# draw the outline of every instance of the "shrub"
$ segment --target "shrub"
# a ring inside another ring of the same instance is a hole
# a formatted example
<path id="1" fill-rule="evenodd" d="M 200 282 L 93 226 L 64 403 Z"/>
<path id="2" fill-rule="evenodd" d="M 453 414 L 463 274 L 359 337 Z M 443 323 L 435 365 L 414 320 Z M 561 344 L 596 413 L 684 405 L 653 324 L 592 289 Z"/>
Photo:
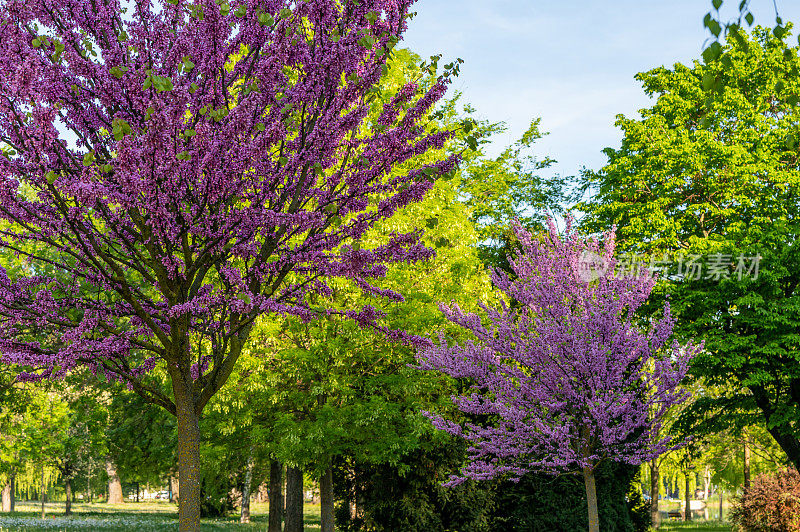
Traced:
<path id="1" fill-rule="evenodd" d="M 769 475 L 765 474 L 757 476 L 751 485 L 735 502 L 732 514 L 732 521 L 744 532 L 793 532 L 800 531 L 800 474 L 794 469 L 789 469 L 778 473 Z"/>

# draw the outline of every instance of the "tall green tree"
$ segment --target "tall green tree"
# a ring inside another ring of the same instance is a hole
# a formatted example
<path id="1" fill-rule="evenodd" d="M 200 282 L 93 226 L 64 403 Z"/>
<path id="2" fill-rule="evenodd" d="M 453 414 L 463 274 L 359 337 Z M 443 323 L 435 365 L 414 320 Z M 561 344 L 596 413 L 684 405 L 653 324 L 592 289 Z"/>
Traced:
<path id="1" fill-rule="evenodd" d="M 577 207 L 587 214 L 582 223 L 587 230 L 598 231 L 617 223 L 618 249 L 638 254 L 637 260 L 656 267 L 672 266 L 663 276 L 663 294 L 670 296 L 680 332 L 705 341 L 705 351 L 693 361 L 692 376 L 724 392 L 694 403 L 695 420 L 705 420 L 708 408 L 730 424 L 744 425 L 760 418 L 794 464 L 800 466 L 800 292 L 799 222 L 800 158 L 798 143 L 800 83 L 798 49 L 787 44 L 788 32 L 779 35 L 760 27 L 750 35 L 726 44 L 727 65 L 716 61 L 658 68 L 635 76 L 657 102 L 636 118 L 618 117 L 617 123 L 624 135 L 620 148 L 605 150 L 609 163 L 598 172 L 586 172 L 583 187 L 591 196 Z M 720 95 L 709 100 L 706 90 L 717 85 Z"/>

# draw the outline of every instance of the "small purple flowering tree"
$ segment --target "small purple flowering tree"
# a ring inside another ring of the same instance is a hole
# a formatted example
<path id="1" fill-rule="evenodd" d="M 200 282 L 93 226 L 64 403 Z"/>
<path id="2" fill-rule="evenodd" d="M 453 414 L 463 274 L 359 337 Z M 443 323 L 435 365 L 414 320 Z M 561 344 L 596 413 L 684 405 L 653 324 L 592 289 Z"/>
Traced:
<path id="1" fill-rule="evenodd" d="M 627 276 L 615 271 L 613 232 L 607 234 L 601 247 L 597 240 L 583 241 L 569 222 L 562 238 L 551 221 L 549 236 L 540 241 L 516 224 L 514 228 L 522 249 L 510 263 L 515 276 L 493 271 L 493 282 L 515 304 L 497 309 L 482 305 L 489 317 L 485 324 L 477 314 L 464 312 L 457 306 L 441 306 L 448 320 L 470 331 L 476 340 L 450 346 L 444 340 L 419 350 L 422 369 L 437 370 L 472 383 L 468 392 L 453 398 L 456 408 L 469 415 L 489 416 L 487 426 L 471 423 L 461 425 L 429 413 L 436 427 L 465 439 L 470 445 L 470 461 L 450 483 L 454 485 L 468 478 L 482 480 L 509 474 L 515 479 L 530 471 L 552 473 L 575 472 L 583 475 L 586 489 L 590 532 L 599 530 L 594 469 L 604 459 L 638 464 L 669 449 L 675 443 L 657 436 L 663 416 L 670 407 L 683 401 L 687 395 L 677 388 L 699 346 L 668 344 L 674 324 L 667 305 L 663 316 L 643 328 L 634 313 L 646 301 L 654 285 L 653 275 Z"/>
<path id="2" fill-rule="evenodd" d="M 312 293 L 329 294 L 326 278 L 345 278 L 377 297 L 401 298 L 375 285 L 390 263 L 425 259 L 433 253 L 420 243 L 420 233 L 396 234 L 378 249 L 361 249 L 357 242 L 366 231 L 404 206 L 421 199 L 437 176 L 454 170 L 454 156 L 404 173 L 397 166 L 447 142 L 453 132 L 425 132 L 426 115 L 444 93 L 455 64 L 428 89 L 409 82 L 395 94 L 384 94 L 378 86 L 389 56 L 405 31 L 411 0 L 9 0 L 0 3 L 0 196 L 0 249 L 25 259 L 25 266 L 15 271 L 0 269 L 0 353 L 3 362 L 24 366 L 27 379 L 58 377 L 80 365 L 127 383 L 134 391 L 177 416 L 181 530 L 197 530 L 200 512 L 199 419 L 207 402 L 227 381 L 259 315 L 283 312 L 310 319 L 327 310 L 309 306 Z M 366 326 L 379 327 L 380 313 L 370 306 L 340 311 Z M 167 374 L 172 390 L 164 391 L 146 377 L 156 365 Z M 368 112 L 376 97 L 384 102 L 380 116 L 369 118 Z M 401 340 L 411 340 L 400 332 L 384 331 Z"/>

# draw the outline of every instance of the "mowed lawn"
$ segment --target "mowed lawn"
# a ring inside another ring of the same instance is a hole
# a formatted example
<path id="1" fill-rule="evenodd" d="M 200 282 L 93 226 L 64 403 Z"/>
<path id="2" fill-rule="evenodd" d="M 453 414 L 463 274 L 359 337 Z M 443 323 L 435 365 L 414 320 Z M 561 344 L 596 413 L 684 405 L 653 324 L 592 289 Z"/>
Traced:
<path id="1" fill-rule="evenodd" d="M 135 530 L 143 532 L 175 530 L 177 526 L 177 505 L 166 502 L 127 503 L 118 505 L 109 505 L 102 503 L 89 504 L 77 503 L 73 504 L 73 516 L 64 517 L 64 503 L 54 503 L 46 504 L 46 519 L 40 519 L 40 507 L 36 501 L 17 503 L 16 510 L 13 514 L 0 514 L 0 532 L 15 532 L 93 530 L 108 532 L 127 531 Z M 251 524 L 240 524 L 238 516 L 225 518 L 203 519 L 202 530 L 215 531 L 252 530 L 265 530 L 268 518 L 268 504 L 252 503 L 251 508 Z M 320 530 L 320 506 L 305 503 L 305 530 Z"/>
<path id="2" fill-rule="evenodd" d="M 706 522 L 693 522 L 687 523 L 674 521 L 672 522 L 663 522 L 657 532 L 675 532 L 679 531 L 684 532 L 692 531 L 715 532 L 731 532 L 731 526 L 712 521 Z"/>
<path id="3" fill-rule="evenodd" d="M 177 527 L 177 506 L 166 502 L 127 503 L 119 505 L 108 505 L 103 503 L 89 504 L 77 503 L 73 505 L 73 516 L 64 517 L 64 503 L 50 503 L 46 505 L 47 516 L 44 520 L 40 519 L 40 508 L 37 502 L 17 503 L 17 511 L 10 515 L 0 513 L 0 532 L 71 531 L 87 531 L 92 530 L 114 532 L 129 531 L 133 530 L 145 532 L 158 531 L 174 531 Z M 251 506 L 251 523 L 246 525 L 238 522 L 238 516 L 233 517 L 203 520 L 202 529 L 212 531 L 266 530 L 268 515 L 268 504 L 254 503 Z M 687 532 L 691 531 L 714 532 L 731 532 L 731 527 L 714 521 L 685 523 L 674 521 L 664 521 L 657 532 Z M 319 506 L 305 503 L 305 530 L 320 530 Z"/>

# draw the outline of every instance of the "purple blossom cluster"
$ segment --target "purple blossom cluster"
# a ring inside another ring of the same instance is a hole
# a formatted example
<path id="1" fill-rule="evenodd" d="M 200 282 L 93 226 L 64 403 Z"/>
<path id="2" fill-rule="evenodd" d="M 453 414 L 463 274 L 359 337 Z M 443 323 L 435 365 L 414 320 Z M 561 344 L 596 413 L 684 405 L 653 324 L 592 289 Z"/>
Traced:
<path id="1" fill-rule="evenodd" d="M 446 91 L 450 76 L 443 74 L 426 90 L 411 82 L 385 101 L 376 129 L 366 127 L 369 106 L 393 49 L 405 30 L 412 1 L 406 0 L 162 0 L 8 0 L 0 8 L 0 248 L 20 266 L 0 268 L 0 354 L 2 361 L 27 367 L 25 378 L 57 377 L 80 365 L 124 381 L 174 412 L 172 400 L 137 379 L 159 360 L 193 387 L 199 410 L 226 380 L 259 314 L 286 313 L 311 319 L 326 311 L 309 305 L 310 294 L 330 294 L 326 279 L 345 278 L 374 296 L 401 299 L 400 295 L 377 286 L 388 264 L 424 260 L 432 255 L 416 233 L 396 234 L 375 249 L 360 249 L 357 241 L 378 222 L 423 197 L 437 176 L 455 169 L 455 156 L 403 174 L 394 169 L 451 139 L 452 131 L 426 133 L 425 116 Z M 343 312 L 365 326 L 379 327 L 380 313 L 371 307 Z M 394 338 L 413 343 L 413 337 L 386 330 Z"/>
<path id="2" fill-rule="evenodd" d="M 469 331 L 475 339 L 450 346 L 443 337 L 438 344 L 421 349 L 418 356 L 423 370 L 437 370 L 468 383 L 468 391 L 453 397 L 454 405 L 471 420 L 460 424 L 427 412 L 436 427 L 465 439 L 470 445 L 470 460 L 458 476 L 452 476 L 450 484 L 458 484 L 468 478 L 482 480 L 507 475 L 517 479 L 526 472 L 591 472 L 602 459 L 639 464 L 677 444 L 658 434 L 666 410 L 684 400 L 687 394 L 678 387 L 690 361 L 702 346 L 669 342 L 675 322 L 666 304 L 663 315 L 649 320 L 636 314 L 650 294 L 656 280 L 652 275 L 616 276 L 613 231 L 605 235 L 602 244 L 597 239 L 583 240 L 569 221 L 564 236 L 560 236 L 551 220 L 549 235 L 535 236 L 518 226 L 514 228 L 522 249 L 510 263 L 513 275 L 493 271 L 492 281 L 512 303 L 493 308 L 482 304 L 486 318 L 462 311 L 457 305 L 440 307 L 449 320 Z M 587 253 L 603 261 L 602 274 L 587 280 L 584 261 Z"/>

